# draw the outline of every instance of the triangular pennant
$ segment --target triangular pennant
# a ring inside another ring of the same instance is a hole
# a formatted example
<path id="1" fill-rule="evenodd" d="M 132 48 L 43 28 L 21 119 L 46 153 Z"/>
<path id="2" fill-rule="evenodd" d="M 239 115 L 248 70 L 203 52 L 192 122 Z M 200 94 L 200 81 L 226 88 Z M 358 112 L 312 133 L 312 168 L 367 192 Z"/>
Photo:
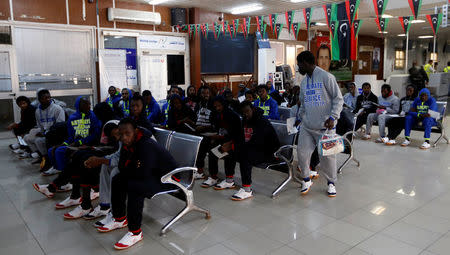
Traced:
<path id="1" fill-rule="evenodd" d="M 292 25 L 292 29 L 295 37 L 296 39 L 297 40 L 298 40 L 298 36 L 300 29 L 301 24 L 299 23 L 293 23 Z"/>
<path id="2" fill-rule="evenodd" d="M 308 31 L 310 27 L 311 16 L 312 10 L 314 8 L 306 8 L 302 10 L 304 11 L 303 12 L 305 21 L 307 28 Z"/>
<path id="3" fill-rule="evenodd" d="M 209 31 L 209 24 L 204 24 L 204 35 L 205 39 L 207 39 Z"/>
<path id="4" fill-rule="evenodd" d="M 243 31 L 244 38 L 248 37 L 247 36 L 245 28 L 244 23 L 241 23 L 240 26 L 241 26 L 241 30 Z"/>
<path id="5" fill-rule="evenodd" d="M 276 22 L 277 20 L 278 14 L 270 14 L 269 16 L 270 22 L 269 20 L 269 25 L 274 32 Z"/>
<path id="6" fill-rule="evenodd" d="M 236 36 L 239 31 L 239 19 L 236 19 L 234 20 L 233 21 L 234 37 L 236 37 Z"/>
<path id="7" fill-rule="evenodd" d="M 266 36 L 267 24 L 265 23 L 264 22 L 263 27 L 262 38 L 265 38 Z"/>
<path id="8" fill-rule="evenodd" d="M 386 30 L 389 19 L 387 18 L 380 18 L 382 17 L 375 19 L 376 22 L 380 32 L 382 33 Z"/>
<path id="9" fill-rule="evenodd" d="M 340 58 L 340 53 L 339 49 L 338 36 L 337 34 L 339 22 L 335 20 L 332 20 L 330 24 L 331 38 L 331 46 L 332 56 L 332 60 L 339 60 Z"/>
<path id="10" fill-rule="evenodd" d="M 295 13 L 295 11 L 288 11 L 285 13 L 286 17 L 286 26 L 288 27 L 288 31 L 290 32 L 291 26 L 292 25 Z"/>
<path id="11" fill-rule="evenodd" d="M 222 21 L 222 33 L 225 35 L 228 30 L 228 21 Z"/>
<path id="12" fill-rule="evenodd" d="M 263 27 L 264 21 L 264 16 L 256 16 L 257 30 L 257 31 L 261 33 L 263 31 L 261 31 Z"/>
<path id="13" fill-rule="evenodd" d="M 388 0 L 373 0 L 373 4 L 374 4 L 375 11 L 377 18 L 381 18 L 381 17 L 383 14 L 387 4 Z"/>
<path id="14" fill-rule="evenodd" d="M 353 26 L 354 32 L 354 37 L 357 38 L 359 32 L 363 22 L 363 20 L 354 20 Z"/>
<path id="15" fill-rule="evenodd" d="M 426 14 L 427 19 L 429 22 L 432 28 L 434 35 L 436 35 L 441 24 L 442 20 L 442 13 L 437 14 L 427 15 Z"/>
<path id="16" fill-rule="evenodd" d="M 401 24 L 403 30 L 406 35 L 409 31 L 411 24 L 412 16 L 405 16 L 403 17 L 399 17 L 399 20 Z"/>
<path id="17" fill-rule="evenodd" d="M 422 3 L 422 0 L 408 0 L 412 13 L 415 19 L 417 19 L 417 18 L 419 14 Z"/>
<path id="18" fill-rule="evenodd" d="M 353 20 L 354 20 L 359 7 L 360 1 L 361 0 L 346 0 L 345 2 L 347 14 L 348 19 L 350 22 L 350 24 L 353 24 Z"/>
<path id="19" fill-rule="evenodd" d="M 283 24 L 278 24 L 278 22 L 275 26 L 276 34 L 276 38 L 278 39 L 281 33 L 283 26 Z"/>
<path id="20" fill-rule="evenodd" d="M 329 29 L 331 29 L 330 24 L 331 26 L 332 10 L 332 4 L 326 4 L 328 5 L 323 5 L 323 7 L 325 15 L 327 25 Z"/>
<path id="21" fill-rule="evenodd" d="M 336 21 L 331 21 L 330 26 L 331 34 L 333 38 L 335 37 L 338 24 L 338 22 Z"/>
<path id="22" fill-rule="evenodd" d="M 214 24 L 214 27 L 213 31 L 214 39 L 217 40 L 218 38 L 218 33 L 220 33 L 220 31 L 218 31 L 218 27 L 219 27 L 216 21 Z"/>

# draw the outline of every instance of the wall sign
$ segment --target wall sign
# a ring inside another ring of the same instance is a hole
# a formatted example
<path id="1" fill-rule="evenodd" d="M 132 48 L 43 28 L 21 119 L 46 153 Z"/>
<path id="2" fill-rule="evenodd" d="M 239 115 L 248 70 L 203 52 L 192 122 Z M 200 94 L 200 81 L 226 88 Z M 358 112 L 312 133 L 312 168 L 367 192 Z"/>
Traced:
<path id="1" fill-rule="evenodd" d="M 156 35 L 145 35 L 139 37 L 140 48 L 143 49 L 166 50 L 170 50 L 185 51 L 186 49 L 186 41 L 185 37 L 168 36 Z"/>
<path id="2" fill-rule="evenodd" d="M 108 95 L 108 90 L 109 86 L 114 86 L 121 89 L 127 87 L 127 80 L 126 57 L 126 50 L 108 49 L 99 49 L 99 62 L 100 84 L 100 93 L 101 101 L 104 101 Z"/>

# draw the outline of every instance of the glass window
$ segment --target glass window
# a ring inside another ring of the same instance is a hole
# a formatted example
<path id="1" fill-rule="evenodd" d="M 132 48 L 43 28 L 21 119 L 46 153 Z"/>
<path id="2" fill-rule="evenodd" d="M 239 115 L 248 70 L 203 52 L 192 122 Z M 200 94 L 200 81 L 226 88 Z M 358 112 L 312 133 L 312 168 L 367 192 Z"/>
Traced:
<path id="1" fill-rule="evenodd" d="M 127 82 L 127 87 L 132 89 L 136 89 L 138 84 L 137 67 L 137 51 L 136 53 L 137 43 L 136 45 L 137 38 L 135 37 L 119 36 L 104 36 L 104 49 L 121 49 L 126 50 Z"/>
<path id="2" fill-rule="evenodd" d="M 288 45 L 290 46 L 286 46 L 286 52 L 287 66 L 288 64 L 291 69 L 293 75 L 295 73 L 296 57 L 296 49 L 295 45 Z"/>
<path id="3" fill-rule="evenodd" d="M 0 129 L 5 130 L 7 126 L 13 122 L 14 122 L 14 117 L 13 100 L 9 99 L 1 99 L 0 102 Z"/>
<path id="4" fill-rule="evenodd" d="M 394 69 L 399 70 L 404 69 L 405 63 L 405 52 L 401 50 L 396 50 L 395 53 L 395 58 Z"/>
<path id="5" fill-rule="evenodd" d="M 11 30 L 10 26 L 0 26 L 0 44 L 12 44 L 11 39 Z"/>
<path id="6" fill-rule="evenodd" d="M 283 65 L 284 65 L 285 61 L 284 54 L 284 47 L 285 47 L 283 42 L 278 42 L 270 41 L 270 44 L 271 48 L 274 48 L 276 52 L 276 66 Z"/>
<path id="7" fill-rule="evenodd" d="M 33 28 L 22 28 L 20 27 L 15 30 L 15 40 L 20 90 L 36 90 L 42 87 L 52 90 L 71 89 L 81 89 L 92 88 L 92 71 L 93 57 L 92 40 L 90 31 L 69 31 L 45 29 Z"/>
<path id="8" fill-rule="evenodd" d="M 12 91 L 11 74 L 10 63 L 10 59 L 9 52 L 0 52 L 0 92 L 3 92 Z"/>

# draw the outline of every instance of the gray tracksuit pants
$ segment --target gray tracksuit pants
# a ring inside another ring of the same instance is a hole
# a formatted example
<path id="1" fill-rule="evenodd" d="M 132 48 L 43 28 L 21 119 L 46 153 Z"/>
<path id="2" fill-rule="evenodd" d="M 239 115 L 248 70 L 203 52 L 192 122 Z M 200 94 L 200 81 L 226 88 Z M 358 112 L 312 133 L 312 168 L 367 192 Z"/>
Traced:
<path id="1" fill-rule="evenodd" d="M 32 128 L 28 134 L 24 136 L 24 140 L 30 148 L 31 152 L 39 152 L 42 156 L 47 155 L 46 137 L 38 137 L 35 135 L 42 131 L 41 130 L 40 128 L 34 128 L 33 130 Z"/>
<path id="2" fill-rule="evenodd" d="M 111 167 L 107 165 L 102 165 L 100 175 L 100 189 L 99 191 L 100 195 L 99 199 L 100 203 L 105 204 L 110 204 L 111 202 L 111 182 L 113 177 L 119 173 L 119 171 L 118 167 Z"/>
<path id="3" fill-rule="evenodd" d="M 370 113 L 367 118 L 366 127 L 366 134 L 370 135 L 372 126 L 375 121 L 378 121 L 379 131 L 380 137 L 385 137 L 386 135 L 385 130 L 386 124 L 389 119 L 394 118 L 386 114 L 384 114 Z"/>
<path id="4" fill-rule="evenodd" d="M 302 172 L 302 178 L 306 178 L 310 176 L 310 162 L 311 156 L 316 147 L 320 139 L 324 132 L 320 130 L 311 130 L 306 128 L 302 126 L 298 137 L 298 144 L 297 148 L 298 158 L 298 163 L 300 168 Z M 328 156 L 320 156 L 319 154 L 321 174 L 326 177 L 327 181 L 335 183 L 337 180 L 336 155 Z M 335 132 L 335 130 L 330 132 Z"/>

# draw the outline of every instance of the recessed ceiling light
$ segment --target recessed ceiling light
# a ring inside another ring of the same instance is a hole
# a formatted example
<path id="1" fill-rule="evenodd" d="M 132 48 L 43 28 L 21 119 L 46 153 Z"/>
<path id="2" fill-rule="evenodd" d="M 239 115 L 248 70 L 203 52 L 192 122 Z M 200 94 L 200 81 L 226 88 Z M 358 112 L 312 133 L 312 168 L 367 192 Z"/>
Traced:
<path id="1" fill-rule="evenodd" d="M 384 14 L 380 16 L 383 18 L 392 18 L 393 16 L 388 14 Z"/>
<path id="2" fill-rule="evenodd" d="M 306 0 L 291 0 L 292 3 L 296 3 L 308 1 Z"/>
<path id="3" fill-rule="evenodd" d="M 409 22 L 413 24 L 416 23 L 423 23 L 426 21 L 418 19 L 417 20 L 413 20 Z"/>
<path id="4" fill-rule="evenodd" d="M 405 34 L 398 34 L 397 36 L 401 37 L 405 37 L 407 35 Z"/>
<path id="5" fill-rule="evenodd" d="M 151 0 L 147 2 L 149 3 L 148 4 L 152 5 L 156 5 L 169 1 L 167 0 Z"/>
<path id="6" fill-rule="evenodd" d="M 231 12 L 233 14 L 238 14 L 252 12 L 263 9 L 263 7 L 262 5 L 258 3 L 253 3 L 255 4 L 251 4 L 237 7 L 232 9 Z"/>
<path id="7" fill-rule="evenodd" d="M 418 36 L 419 39 L 427 39 L 432 38 L 435 36 L 429 35 L 425 35 L 423 36 Z"/>
<path id="8" fill-rule="evenodd" d="M 379 34 L 387 34 L 388 32 L 387 31 L 383 31 L 382 33 L 382 31 L 378 31 Z"/>

